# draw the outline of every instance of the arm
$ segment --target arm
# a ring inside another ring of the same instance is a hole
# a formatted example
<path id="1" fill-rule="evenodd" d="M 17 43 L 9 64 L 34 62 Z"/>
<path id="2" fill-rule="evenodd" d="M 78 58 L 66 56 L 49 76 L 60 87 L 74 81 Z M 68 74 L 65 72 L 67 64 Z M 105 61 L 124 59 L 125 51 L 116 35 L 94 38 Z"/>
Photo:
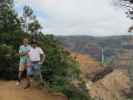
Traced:
<path id="1" fill-rule="evenodd" d="M 24 47 L 20 46 L 19 51 L 19 56 L 24 56 L 28 55 L 28 50 L 27 52 L 23 52 L 23 48 Z"/>
<path id="2" fill-rule="evenodd" d="M 22 46 L 20 46 L 18 55 L 20 56 L 24 56 L 26 54 L 23 53 Z"/>
<path id="3" fill-rule="evenodd" d="M 45 54 L 41 54 L 41 59 L 40 64 L 43 64 L 45 60 L 46 57 Z"/>
<path id="4" fill-rule="evenodd" d="M 41 61 L 40 59 L 40 64 L 44 64 L 43 63 L 45 60 L 46 56 L 41 48 L 40 47 L 39 53 L 40 51 Z"/>
<path id="5" fill-rule="evenodd" d="M 19 55 L 22 56 L 28 55 L 28 52 L 24 53 L 25 52 L 19 52 Z"/>

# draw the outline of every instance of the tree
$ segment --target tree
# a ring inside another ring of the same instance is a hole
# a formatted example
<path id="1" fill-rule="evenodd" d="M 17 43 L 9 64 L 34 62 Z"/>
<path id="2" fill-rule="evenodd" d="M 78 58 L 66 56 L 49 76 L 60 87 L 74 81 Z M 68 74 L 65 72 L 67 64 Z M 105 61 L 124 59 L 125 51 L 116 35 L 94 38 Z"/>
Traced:
<path id="1" fill-rule="evenodd" d="M 38 20 L 37 20 L 36 16 L 34 16 L 32 8 L 28 7 L 30 6 L 25 6 L 23 9 L 23 16 L 21 17 L 21 21 L 23 29 L 25 32 L 32 34 L 32 37 L 35 38 L 36 38 L 38 33 L 40 33 L 40 29 L 42 28 Z"/>
<path id="2" fill-rule="evenodd" d="M 21 19 L 22 27 L 25 32 L 28 32 L 28 23 L 29 19 L 31 19 L 33 12 L 33 11 L 30 7 L 26 6 L 23 8 L 23 16 L 19 19 Z"/>
<path id="3" fill-rule="evenodd" d="M 34 19 L 34 21 L 30 23 L 29 24 L 28 28 L 32 34 L 32 37 L 35 39 L 37 39 L 40 32 L 41 32 L 40 29 L 42 28 L 38 20 L 36 19 Z"/>
<path id="4" fill-rule="evenodd" d="M 13 0 L 0 0 L 0 32 L 9 33 L 13 33 L 21 30 L 20 23 L 20 22 L 15 11 L 13 7 Z"/>
<path id="5" fill-rule="evenodd" d="M 133 19 L 133 8 L 132 3 L 133 5 L 133 0 L 119 0 L 120 2 L 120 4 L 124 9 L 127 16 L 128 17 L 131 19 Z"/>

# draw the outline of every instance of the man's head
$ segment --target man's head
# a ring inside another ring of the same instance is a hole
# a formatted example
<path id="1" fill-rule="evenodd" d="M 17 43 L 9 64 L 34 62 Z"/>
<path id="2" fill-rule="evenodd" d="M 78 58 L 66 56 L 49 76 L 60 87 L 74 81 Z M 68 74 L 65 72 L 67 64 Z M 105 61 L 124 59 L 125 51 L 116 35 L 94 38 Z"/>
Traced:
<path id="1" fill-rule="evenodd" d="M 33 40 L 32 42 L 32 46 L 33 48 L 37 47 L 38 44 L 36 40 Z"/>
<path id="2" fill-rule="evenodd" d="M 28 38 L 24 38 L 23 41 L 23 45 L 28 45 L 29 41 L 28 42 Z"/>

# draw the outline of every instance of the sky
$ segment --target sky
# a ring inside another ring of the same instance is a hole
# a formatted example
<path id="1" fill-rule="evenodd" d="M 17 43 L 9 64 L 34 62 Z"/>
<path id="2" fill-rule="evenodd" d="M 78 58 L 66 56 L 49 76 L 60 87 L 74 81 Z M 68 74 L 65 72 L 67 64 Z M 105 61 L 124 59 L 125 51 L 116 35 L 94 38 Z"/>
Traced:
<path id="1" fill-rule="evenodd" d="M 124 35 L 128 34 L 127 31 L 130 25 L 131 26 L 133 23 L 133 21 L 126 17 L 126 16 L 123 10 L 118 6 L 116 6 L 117 4 L 117 0 L 15 0 L 15 8 L 17 12 L 21 15 L 23 6 L 26 4 L 32 7 L 34 11 L 34 15 L 35 14 L 42 25 L 43 27 L 42 31 L 46 34 L 63 35 L 82 35 L 101 36 Z"/>

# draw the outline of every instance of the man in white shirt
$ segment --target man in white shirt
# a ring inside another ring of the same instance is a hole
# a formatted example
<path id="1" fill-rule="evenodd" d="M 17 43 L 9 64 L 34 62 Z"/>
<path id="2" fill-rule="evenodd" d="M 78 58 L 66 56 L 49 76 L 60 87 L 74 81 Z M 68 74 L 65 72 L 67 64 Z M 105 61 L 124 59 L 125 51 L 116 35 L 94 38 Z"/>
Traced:
<path id="1" fill-rule="evenodd" d="M 45 55 L 42 49 L 38 46 L 36 41 L 33 41 L 32 44 L 32 46 L 29 52 L 29 57 L 31 64 L 30 62 L 30 66 L 27 67 L 27 74 L 28 78 L 29 78 L 27 87 L 31 86 L 30 85 L 30 78 L 36 73 L 40 73 L 40 65 L 43 64 L 43 63 L 45 59 Z"/>

